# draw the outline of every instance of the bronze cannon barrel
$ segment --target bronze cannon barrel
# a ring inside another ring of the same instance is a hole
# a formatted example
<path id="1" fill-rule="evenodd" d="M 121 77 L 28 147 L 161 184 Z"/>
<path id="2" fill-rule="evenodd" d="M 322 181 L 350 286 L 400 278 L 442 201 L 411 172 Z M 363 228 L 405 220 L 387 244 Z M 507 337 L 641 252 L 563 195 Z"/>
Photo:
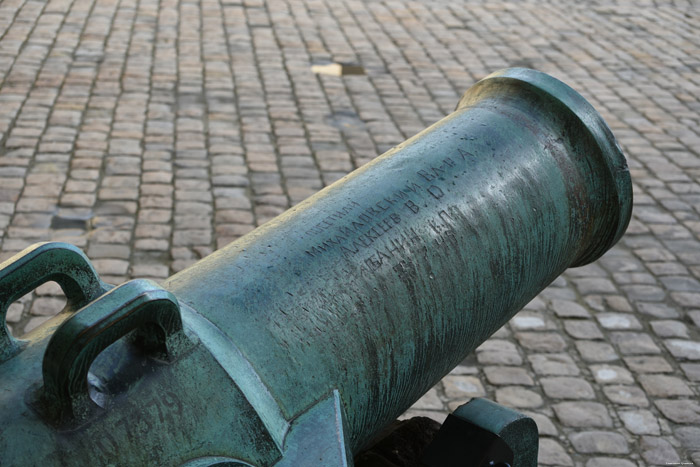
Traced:
<path id="1" fill-rule="evenodd" d="M 508 69 L 491 75 L 469 89 L 449 116 L 247 235 L 157 285 L 136 280 L 104 293 L 109 288 L 73 300 L 74 306 L 20 342 L 9 339 L 0 379 L 12 388 L 1 393 L 0 448 L 11 466 L 24 456 L 48 464 L 67 459 L 76 464 L 98 463 L 211 465 L 228 461 L 236 465 L 351 465 L 353 456 L 369 439 L 411 405 L 568 267 L 586 264 L 598 258 L 621 238 L 631 216 L 631 184 L 626 162 L 611 133 L 597 112 L 575 91 L 548 75 L 527 69 Z M 29 440 L 22 449 L 12 444 Z"/>

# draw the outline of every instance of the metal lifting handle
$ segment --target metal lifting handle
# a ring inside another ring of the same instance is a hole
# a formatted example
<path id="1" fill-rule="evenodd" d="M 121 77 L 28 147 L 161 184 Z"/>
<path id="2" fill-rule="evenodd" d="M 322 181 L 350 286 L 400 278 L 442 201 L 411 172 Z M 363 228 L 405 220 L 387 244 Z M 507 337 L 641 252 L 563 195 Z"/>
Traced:
<path id="1" fill-rule="evenodd" d="M 169 361 L 176 359 L 190 346 L 190 341 L 184 334 L 179 305 L 175 297 L 150 280 L 132 280 L 106 293 L 65 321 L 55 332 L 47 346 L 42 366 L 43 380 L 42 404 L 48 416 L 59 424 L 69 421 L 78 422 L 88 417 L 96 406 L 89 397 L 87 377 L 91 365 L 97 356 L 110 345 L 134 330 L 147 331 L 139 335 L 138 344 L 153 355 Z"/>
<path id="2" fill-rule="evenodd" d="M 74 310 L 84 306 L 104 293 L 108 287 L 101 281 L 89 260 L 79 248 L 66 243 L 52 242 L 35 244 L 0 264 L 0 363 L 7 361 L 21 350 L 21 342 L 11 336 L 6 325 L 6 317 L 9 306 L 15 301 L 46 282 L 53 281 L 58 283 L 66 296 L 69 306 Z"/>

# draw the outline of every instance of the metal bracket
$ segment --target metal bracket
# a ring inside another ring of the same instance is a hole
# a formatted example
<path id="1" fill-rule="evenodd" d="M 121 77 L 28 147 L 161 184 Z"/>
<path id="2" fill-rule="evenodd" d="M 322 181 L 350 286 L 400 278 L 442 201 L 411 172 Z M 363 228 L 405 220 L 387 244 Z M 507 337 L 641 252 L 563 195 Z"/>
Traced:
<path id="1" fill-rule="evenodd" d="M 101 352 L 119 339 L 134 331 L 134 343 L 160 360 L 173 361 L 180 357 L 193 345 L 184 332 L 177 298 L 150 280 L 132 280 L 106 293 L 69 318 L 58 327 L 47 346 L 42 364 L 43 382 L 38 408 L 53 422 L 61 426 L 73 426 L 83 422 L 98 410 L 88 393 L 88 372 L 92 363 Z"/>
<path id="2" fill-rule="evenodd" d="M 468 464 L 480 467 L 537 467 L 538 431 L 534 420 L 518 412 L 485 399 L 477 398 L 457 408 L 447 419 L 431 443 L 424 452 L 422 462 L 429 467 L 456 467 Z"/>
<path id="3" fill-rule="evenodd" d="M 46 282 L 54 281 L 59 284 L 66 296 L 68 309 L 77 310 L 107 291 L 109 287 L 102 282 L 89 260 L 81 250 L 71 244 L 56 242 L 34 244 L 6 261 L 0 264 L 0 363 L 5 362 L 21 351 L 23 343 L 10 334 L 6 324 L 6 317 L 9 306 L 15 301 Z"/>

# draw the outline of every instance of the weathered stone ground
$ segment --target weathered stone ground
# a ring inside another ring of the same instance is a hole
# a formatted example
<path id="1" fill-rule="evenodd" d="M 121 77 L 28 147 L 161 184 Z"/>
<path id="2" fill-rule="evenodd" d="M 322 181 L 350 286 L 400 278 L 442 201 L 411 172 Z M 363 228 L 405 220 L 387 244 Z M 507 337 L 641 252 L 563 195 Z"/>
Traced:
<path id="1" fill-rule="evenodd" d="M 527 66 L 553 74 L 581 92 L 603 114 L 629 158 L 635 193 L 634 218 L 622 242 L 597 263 L 567 272 L 417 404 L 411 412 L 442 419 L 446 412 L 473 396 L 485 396 L 532 414 L 541 429 L 540 463 L 544 465 L 626 466 L 700 462 L 700 6 L 692 1 L 550 1 L 196 0 L 1 0 L 0 5 L 0 246 L 1 260 L 39 240 L 65 240 L 84 248 L 106 280 L 117 284 L 133 276 L 162 279 L 242 235 L 449 113 L 464 90 L 487 73 L 508 66 Z M 35 327 L 62 307 L 57 287 L 45 286 L 11 307 L 7 321 L 16 335 Z M 337 77 L 311 74 L 310 66 L 332 61 L 362 64 L 367 74 Z"/>

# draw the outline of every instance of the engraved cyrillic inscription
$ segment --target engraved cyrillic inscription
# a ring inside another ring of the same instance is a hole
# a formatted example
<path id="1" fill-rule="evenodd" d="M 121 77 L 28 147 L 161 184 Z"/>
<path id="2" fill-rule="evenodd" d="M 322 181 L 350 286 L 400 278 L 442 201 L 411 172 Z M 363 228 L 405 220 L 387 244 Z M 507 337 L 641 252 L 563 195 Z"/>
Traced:
<path id="1" fill-rule="evenodd" d="M 458 148 L 456 154 L 441 159 L 439 163 L 433 163 L 416 171 L 413 178 L 408 180 L 389 195 L 368 206 L 363 206 L 353 201 L 336 212 L 331 214 L 306 232 L 307 235 L 323 234 L 320 241 L 304 252 L 314 258 L 332 250 L 339 249 L 346 258 L 365 253 L 363 262 L 369 271 L 375 271 L 393 258 L 395 254 L 406 249 L 409 239 L 417 238 L 416 231 L 410 223 L 410 218 L 420 212 L 421 208 L 420 200 L 425 198 L 439 200 L 444 198 L 448 189 L 445 184 L 449 177 L 458 178 L 463 174 L 468 162 L 476 159 L 473 154 Z M 447 212 L 457 207 L 451 206 L 446 209 L 441 210 L 436 217 L 424 220 L 435 233 L 433 239 L 441 245 L 457 245 L 452 226 L 453 219 Z"/>

